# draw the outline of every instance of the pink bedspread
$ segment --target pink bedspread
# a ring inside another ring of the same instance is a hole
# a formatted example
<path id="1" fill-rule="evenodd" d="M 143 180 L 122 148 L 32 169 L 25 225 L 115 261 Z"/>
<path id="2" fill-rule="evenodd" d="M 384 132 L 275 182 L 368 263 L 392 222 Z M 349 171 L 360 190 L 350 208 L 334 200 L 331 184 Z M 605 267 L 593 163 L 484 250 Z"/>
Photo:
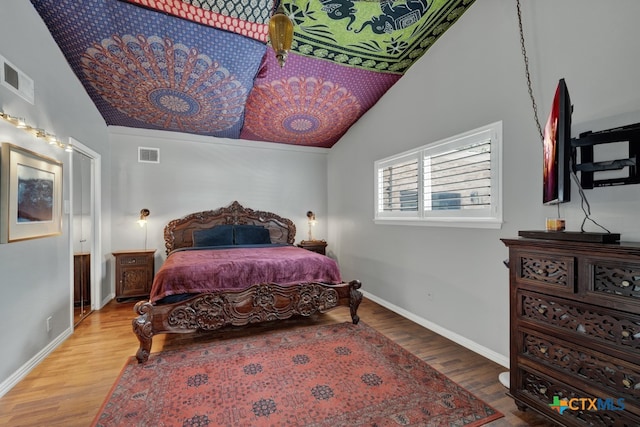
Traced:
<path id="1" fill-rule="evenodd" d="M 149 301 L 154 302 L 167 296 L 188 293 L 203 293 L 215 290 L 240 290 L 259 283 L 275 283 L 283 285 L 308 282 L 341 283 L 341 278 L 337 263 L 331 258 L 294 246 L 221 249 L 207 249 L 172 252 L 155 276 Z"/>

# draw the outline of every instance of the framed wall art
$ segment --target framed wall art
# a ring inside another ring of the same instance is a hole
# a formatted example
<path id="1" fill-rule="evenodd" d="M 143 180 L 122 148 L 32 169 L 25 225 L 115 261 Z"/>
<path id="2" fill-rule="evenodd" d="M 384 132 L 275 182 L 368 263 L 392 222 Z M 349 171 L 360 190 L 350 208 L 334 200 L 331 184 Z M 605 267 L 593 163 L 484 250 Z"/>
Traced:
<path id="1" fill-rule="evenodd" d="M 61 235 L 62 230 L 62 163 L 54 159 L 39 154 L 7 142 L 2 142 L 0 154 L 0 243 L 9 243 L 23 240 Z"/>

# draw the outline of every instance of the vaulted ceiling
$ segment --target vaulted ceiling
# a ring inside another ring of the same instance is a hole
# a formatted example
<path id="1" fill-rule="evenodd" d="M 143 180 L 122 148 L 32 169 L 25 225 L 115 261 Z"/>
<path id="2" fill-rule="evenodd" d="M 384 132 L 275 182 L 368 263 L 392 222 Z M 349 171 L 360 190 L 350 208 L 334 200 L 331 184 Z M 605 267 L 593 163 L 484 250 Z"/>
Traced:
<path id="1" fill-rule="evenodd" d="M 165 130 L 218 137 L 330 148 L 436 41 L 475 0 L 283 0 L 283 7 L 294 23 L 294 42 L 285 66 L 280 67 L 268 42 L 268 24 L 278 0 L 31 0 L 72 68 L 108 125 Z"/>

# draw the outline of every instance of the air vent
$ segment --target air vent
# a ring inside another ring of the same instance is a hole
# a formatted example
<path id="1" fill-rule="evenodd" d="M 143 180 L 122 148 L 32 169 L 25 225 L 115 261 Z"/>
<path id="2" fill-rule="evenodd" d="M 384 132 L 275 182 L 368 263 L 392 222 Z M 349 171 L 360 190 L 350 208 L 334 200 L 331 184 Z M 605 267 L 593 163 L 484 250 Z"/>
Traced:
<path id="1" fill-rule="evenodd" d="M 145 163 L 160 163 L 159 156 L 159 149 L 155 148 L 142 147 L 138 147 L 138 162 Z"/>
<path id="2" fill-rule="evenodd" d="M 32 104 L 34 104 L 34 81 L 24 73 L 0 55 L 0 81 L 2 85 Z"/>

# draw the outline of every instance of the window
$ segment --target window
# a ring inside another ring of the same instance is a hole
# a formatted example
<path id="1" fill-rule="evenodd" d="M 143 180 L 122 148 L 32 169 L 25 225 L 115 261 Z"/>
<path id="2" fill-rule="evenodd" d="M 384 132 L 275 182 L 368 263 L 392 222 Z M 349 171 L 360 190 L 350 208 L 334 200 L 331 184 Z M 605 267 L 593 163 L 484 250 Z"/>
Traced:
<path id="1" fill-rule="evenodd" d="M 501 193 L 501 162 L 502 122 L 497 122 L 474 130 L 375 162 L 376 181 L 375 186 L 375 220 L 379 223 L 389 223 L 489 228 L 500 228 L 502 220 Z"/>

